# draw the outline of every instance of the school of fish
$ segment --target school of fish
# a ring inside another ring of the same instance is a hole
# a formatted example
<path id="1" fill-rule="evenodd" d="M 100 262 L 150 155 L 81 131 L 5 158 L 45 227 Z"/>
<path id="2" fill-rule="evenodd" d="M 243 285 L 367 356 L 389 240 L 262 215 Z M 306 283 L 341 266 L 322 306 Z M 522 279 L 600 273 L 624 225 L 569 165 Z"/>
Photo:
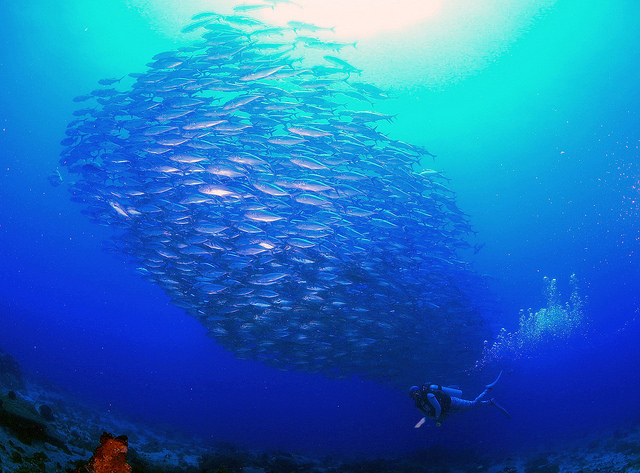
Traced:
<path id="1" fill-rule="evenodd" d="M 392 139 L 377 130 L 379 122 L 394 118 L 372 110 L 375 102 L 389 98 L 384 90 L 357 80 L 360 70 L 339 57 L 340 51 L 355 44 L 328 40 L 329 31 L 311 24 L 291 22 L 285 27 L 270 26 L 239 11 L 229 15 L 199 13 L 182 32 L 199 37 L 187 46 L 155 55 L 146 72 L 100 81 L 102 87 L 73 100 L 83 104 L 66 130 L 60 162 L 70 174 L 72 199 L 85 205 L 83 212 L 96 222 L 117 229 L 113 249 L 131 256 L 144 276 L 163 288 L 174 304 L 202 322 L 217 342 L 240 358 L 254 359 L 281 369 L 321 373 L 329 377 L 359 376 L 393 384 L 463 369 L 473 363 L 482 347 L 483 327 L 468 294 L 474 276 L 457 254 L 466 247 L 470 226 L 441 174 L 424 168 L 419 161 L 430 154 L 423 148 Z"/>

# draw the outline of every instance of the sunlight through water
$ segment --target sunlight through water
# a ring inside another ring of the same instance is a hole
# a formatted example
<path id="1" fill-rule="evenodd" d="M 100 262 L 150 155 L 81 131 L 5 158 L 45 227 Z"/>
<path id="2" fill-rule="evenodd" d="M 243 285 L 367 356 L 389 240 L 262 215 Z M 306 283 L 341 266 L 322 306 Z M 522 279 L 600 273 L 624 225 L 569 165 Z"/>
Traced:
<path id="1" fill-rule="evenodd" d="M 156 31 L 179 42 L 186 40 L 180 30 L 194 14 L 212 10 L 227 14 L 235 13 L 255 17 L 269 24 L 283 26 L 292 21 L 308 23 L 331 30 L 309 33 L 321 36 L 330 33 L 334 39 L 349 40 L 357 46 L 350 51 L 345 51 L 345 59 L 357 57 L 369 80 L 388 75 L 384 79 L 388 86 L 395 87 L 401 77 L 404 85 L 417 84 L 428 87 L 449 86 L 487 67 L 508 49 L 555 5 L 556 0 L 521 0 L 517 1 L 461 0 L 281 0 L 243 2 L 202 0 L 183 1 L 173 0 L 127 0 L 128 7 L 138 11 Z"/>

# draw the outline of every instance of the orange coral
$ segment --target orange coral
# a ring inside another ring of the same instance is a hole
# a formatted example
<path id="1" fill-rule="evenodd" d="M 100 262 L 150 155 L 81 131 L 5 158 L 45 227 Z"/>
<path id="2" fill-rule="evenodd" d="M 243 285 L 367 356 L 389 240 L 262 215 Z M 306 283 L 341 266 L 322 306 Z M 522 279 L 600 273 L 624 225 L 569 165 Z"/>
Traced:
<path id="1" fill-rule="evenodd" d="M 126 461 L 128 446 L 128 440 L 126 436 L 115 437 L 111 434 L 104 432 L 100 439 L 100 445 L 95 451 L 87 466 L 75 470 L 75 473 L 131 473 L 131 467 Z"/>

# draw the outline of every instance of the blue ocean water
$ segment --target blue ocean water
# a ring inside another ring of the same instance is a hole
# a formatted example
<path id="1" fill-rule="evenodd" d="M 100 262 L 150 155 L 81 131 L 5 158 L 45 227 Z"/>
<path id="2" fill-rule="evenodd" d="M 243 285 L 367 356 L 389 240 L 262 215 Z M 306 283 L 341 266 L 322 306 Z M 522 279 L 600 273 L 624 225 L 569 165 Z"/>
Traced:
<path id="1" fill-rule="evenodd" d="M 380 105 L 382 111 L 398 115 L 393 123 L 381 125 L 390 137 L 426 147 L 437 156 L 432 167 L 443 171 L 476 232 L 472 242 L 485 247 L 465 255 L 489 283 L 484 319 L 491 332 L 518 330 L 519 310 L 545 308 L 543 276 L 556 278 L 564 301 L 569 297 L 569 276 L 576 273 L 585 303 L 584 334 L 535 351 L 528 357 L 487 365 L 481 372 L 452 374 L 445 382 L 459 384 L 471 398 L 502 369 L 506 371 L 494 394 L 512 415 L 511 421 L 490 410 L 478 410 L 452 419 L 441 428 L 412 429 L 420 415 L 405 392 L 366 379 L 331 380 L 318 375 L 272 369 L 253 361 L 239 360 L 207 337 L 205 328 L 172 304 L 162 290 L 139 276 L 133 264 L 102 250 L 114 230 L 90 223 L 62 185 L 53 188 L 46 179 L 58 165 L 62 137 L 76 107 L 71 98 L 94 89 L 99 79 L 140 71 L 153 55 L 181 44 L 158 27 L 153 2 L 34 2 L 0 6 L 4 24 L 0 32 L 0 147 L 1 151 L 0 196 L 0 348 L 16 357 L 26 370 L 60 385 L 104 410 L 122 413 L 143 422 L 157 422 L 216 441 L 230 441 L 244 446 L 330 453 L 399 454 L 432 445 L 483 450 L 522 449 L 637 423 L 640 413 L 637 398 L 639 278 L 638 268 L 638 144 L 638 62 L 640 54 L 639 7 L 633 1 L 593 2 L 549 2 L 549 7 L 520 24 L 511 40 L 482 57 L 485 63 L 457 63 L 458 72 L 440 71 L 442 80 L 416 78 L 421 49 L 429 56 L 429 43 L 419 44 L 411 28 L 362 39 L 348 59 L 379 74 L 366 79 L 391 90 L 395 98 Z M 385 54 L 405 52 L 409 55 L 386 70 L 372 63 L 388 36 L 395 36 Z M 415 373 L 415 385 L 428 381 L 430 373 Z M 192 13 L 205 6 L 193 4 Z"/>

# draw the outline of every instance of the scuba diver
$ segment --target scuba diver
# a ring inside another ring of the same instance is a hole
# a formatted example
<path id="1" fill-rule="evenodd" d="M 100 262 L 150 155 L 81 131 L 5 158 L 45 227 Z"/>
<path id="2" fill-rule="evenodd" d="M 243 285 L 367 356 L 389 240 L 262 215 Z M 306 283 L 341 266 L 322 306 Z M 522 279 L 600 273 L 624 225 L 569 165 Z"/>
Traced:
<path id="1" fill-rule="evenodd" d="M 424 424 L 427 418 L 433 419 L 438 427 L 442 426 L 442 421 L 452 413 L 466 411 L 478 406 L 487 405 L 493 405 L 509 418 L 512 418 L 505 409 L 496 403 L 494 399 L 486 400 L 481 399 L 497 384 L 503 372 L 501 372 L 495 381 L 485 386 L 485 390 L 472 401 L 461 399 L 462 391 L 452 387 L 445 387 L 438 385 L 428 383 L 421 386 L 412 386 L 410 389 L 410 396 L 415 402 L 415 406 L 426 415 L 413 427 L 418 428 Z"/>

